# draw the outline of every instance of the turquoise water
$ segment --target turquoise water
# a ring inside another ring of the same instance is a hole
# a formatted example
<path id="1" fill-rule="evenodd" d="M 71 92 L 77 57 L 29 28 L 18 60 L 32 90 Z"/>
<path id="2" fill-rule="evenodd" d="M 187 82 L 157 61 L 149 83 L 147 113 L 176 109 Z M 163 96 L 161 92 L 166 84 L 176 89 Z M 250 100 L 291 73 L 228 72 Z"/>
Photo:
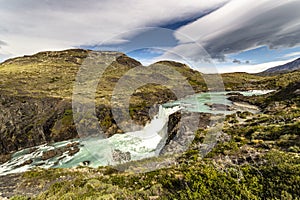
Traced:
<path id="1" fill-rule="evenodd" d="M 212 92 L 210 93 L 203 93 L 194 95 L 183 99 L 168 103 L 164 104 L 166 106 L 179 105 L 183 105 L 185 106 L 185 110 L 192 112 L 200 112 L 216 114 L 222 113 L 227 114 L 229 113 L 226 111 L 211 110 L 211 108 L 205 104 L 217 104 L 232 105 L 231 101 L 228 100 L 226 96 L 226 92 Z"/>
<path id="2" fill-rule="evenodd" d="M 66 168 L 75 167 L 86 161 L 90 162 L 89 166 L 94 167 L 109 165 L 113 165 L 122 162 L 126 162 L 127 160 L 116 161 L 113 159 L 115 149 L 125 154 L 130 154 L 130 160 L 138 160 L 155 156 L 158 156 L 165 143 L 167 136 L 167 124 L 169 115 L 181 109 L 191 112 L 200 112 L 216 114 L 222 113 L 225 114 L 229 114 L 234 111 L 211 110 L 206 104 L 219 104 L 230 105 L 233 103 L 228 100 L 226 94 L 229 92 L 211 92 L 209 93 L 202 93 L 193 95 L 180 100 L 167 103 L 161 106 L 159 113 L 149 124 L 145 126 L 143 130 L 121 134 L 116 134 L 109 138 L 104 139 L 100 138 L 87 138 L 83 140 L 79 139 L 70 140 L 46 145 L 37 146 L 34 150 L 30 149 L 25 149 L 14 153 L 11 160 L 1 165 L 0 166 L 0 175 L 6 175 L 4 174 L 23 172 L 37 166 L 45 168 L 55 168 L 59 167 Z M 74 156 L 69 156 L 67 152 L 44 161 L 41 158 L 44 152 L 66 146 L 78 141 L 80 150 Z M 267 93 L 272 91 L 262 91 L 259 90 L 255 91 L 239 92 L 246 96 L 255 95 L 259 95 Z M 24 162 L 32 159 L 32 163 L 21 166 Z"/>
<path id="3" fill-rule="evenodd" d="M 175 101 L 164 104 L 164 106 L 182 105 L 186 105 L 186 106 L 185 110 L 192 112 L 200 112 L 216 114 L 229 114 L 233 112 L 231 111 L 217 110 L 213 110 L 208 106 L 205 104 L 221 104 L 230 106 L 232 103 L 229 99 L 228 101 L 226 94 L 227 94 L 233 91 L 225 91 L 223 92 L 213 92 L 196 94 L 185 98 L 180 100 Z M 251 91 L 234 91 L 239 93 L 245 96 L 261 95 L 269 93 L 275 90 L 253 90 Z"/>

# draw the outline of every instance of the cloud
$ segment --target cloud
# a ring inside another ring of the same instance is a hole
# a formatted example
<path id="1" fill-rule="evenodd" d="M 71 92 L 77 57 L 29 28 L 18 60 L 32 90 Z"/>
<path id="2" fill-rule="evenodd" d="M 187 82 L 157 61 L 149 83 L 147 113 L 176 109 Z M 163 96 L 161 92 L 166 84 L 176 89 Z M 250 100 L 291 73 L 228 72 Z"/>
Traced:
<path id="1" fill-rule="evenodd" d="M 3 46 L 7 45 L 7 43 L 5 43 L 5 42 L 0 40 L 0 49 L 2 45 Z"/>
<path id="2" fill-rule="evenodd" d="M 300 57 L 300 52 L 292 52 L 294 53 L 285 54 L 284 57 Z"/>
<path id="3" fill-rule="evenodd" d="M 240 60 L 236 59 L 235 58 L 232 62 L 237 64 L 241 64 L 242 62 Z"/>
<path id="4" fill-rule="evenodd" d="M 180 54 L 184 54 L 187 45 L 191 42 L 191 38 L 198 43 L 203 46 L 206 51 L 214 58 L 224 60 L 227 54 L 237 53 L 262 46 L 267 46 L 270 48 L 276 48 L 291 47 L 300 45 L 300 1 L 296 0 L 285 1 L 279 0 L 265 0 L 261 1 L 243 0 L 232 0 L 224 6 L 200 19 L 177 30 L 175 37 L 179 40 L 180 44 L 176 49 Z M 197 59 L 197 49 L 193 49 L 194 45 L 190 45 L 190 51 L 194 52 L 192 57 L 189 58 L 190 54 L 186 56 L 190 59 Z M 183 45 L 183 49 L 179 47 Z"/>
<path id="5" fill-rule="evenodd" d="M 233 61 L 232 59 L 232 63 L 237 64 L 241 64 L 245 63 L 246 64 L 250 64 L 250 61 L 249 60 L 243 61 L 238 59 L 234 59 Z"/>
<path id="6" fill-rule="evenodd" d="M 8 52 L 4 50 L 3 51 L 3 47 L 7 46 L 8 44 L 5 42 L 0 40 L 0 62 L 1 62 L 10 57 L 11 56 L 13 55 Z"/>
<path id="7" fill-rule="evenodd" d="M 254 65 L 248 64 L 234 65 L 230 64 L 226 65 L 227 64 L 216 64 L 216 66 L 218 73 L 223 73 L 238 72 L 257 73 L 261 72 L 272 67 L 274 67 L 285 64 L 294 60 L 295 59 L 288 59 L 290 60 L 285 60 L 279 61 L 269 62 L 258 64 L 252 64 Z M 210 73 L 210 69 L 208 68 L 207 68 L 202 71 L 205 73 Z"/>
<path id="8" fill-rule="evenodd" d="M 0 0 L 0 39 L 8 44 L 2 49 L 14 55 L 20 55 L 29 54 L 44 50 L 57 50 L 84 45 L 90 45 L 97 44 L 119 34 L 133 29 L 153 26 L 159 26 L 164 24 L 173 23 L 179 20 L 184 20 L 216 8 L 229 0 L 217 0 L 204 3 L 192 0 L 179 1 L 171 0 L 162 1 L 158 0 L 147 1 L 131 0 L 118 1 L 116 0 L 75 0 L 71 1 L 47 0 L 30 0 L 24 1 L 12 0 L 8 1 L 4 0 Z M 113 41 L 109 40 L 112 43 L 125 43 L 132 34 L 124 38 L 115 37 Z M 139 34 L 138 29 L 133 34 Z"/>

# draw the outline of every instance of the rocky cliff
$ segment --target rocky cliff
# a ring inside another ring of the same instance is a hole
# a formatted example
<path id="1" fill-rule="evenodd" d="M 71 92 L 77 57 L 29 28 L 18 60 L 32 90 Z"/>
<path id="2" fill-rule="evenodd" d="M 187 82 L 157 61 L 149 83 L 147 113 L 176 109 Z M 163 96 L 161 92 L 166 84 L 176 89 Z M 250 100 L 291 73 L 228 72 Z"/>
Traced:
<path id="1" fill-rule="evenodd" d="M 87 59 L 94 51 L 80 49 L 70 49 L 70 50 L 47 52 L 41 52 L 30 56 L 26 56 L 10 59 L 0 64 L 0 139 L 0 155 L 8 154 L 26 147 L 78 137 L 73 118 L 72 103 L 73 88 L 79 70 L 85 67 Z M 119 52 L 103 52 L 109 57 L 115 57 L 98 80 L 98 85 L 95 91 L 96 115 L 98 123 L 107 136 L 123 132 L 114 119 L 112 112 L 111 98 L 114 90 L 120 79 L 126 77 L 129 89 L 134 82 L 144 76 L 145 84 L 135 89 L 130 98 L 128 111 L 132 120 L 138 124 L 145 125 L 153 114 L 153 105 L 164 103 L 177 98 L 172 91 L 177 85 L 170 88 L 163 85 L 152 83 L 146 83 L 148 77 L 167 82 L 171 80 L 176 83 L 177 79 L 176 73 L 169 73 L 170 77 L 163 76 L 160 72 L 169 68 L 179 73 L 189 84 L 195 92 L 207 91 L 208 89 L 202 74 L 181 63 L 170 61 L 161 61 L 152 65 L 158 65 L 155 71 L 147 71 L 148 67 L 143 67 L 141 63 Z M 299 71 L 271 77 L 264 77 L 243 73 L 222 74 L 222 76 L 226 90 L 271 89 L 276 89 L 285 86 L 299 78 Z M 135 68 L 139 69 L 145 74 L 129 74 Z M 93 129 L 96 124 L 89 124 L 85 121 L 77 121 Z M 8 156 L 0 156 L 4 161 Z"/>
<path id="2" fill-rule="evenodd" d="M 79 49 L 69 49 L 71 50 L 48 52 L 41 52 L 34 55 L 21 57 L 10 59 L 0 64 L 0 107 L 1 111 L 0 116 L 0 155 L 7 154 L 23 148 L 30 147 L 44 143 L 55 142 L 78 137 L 73 118 L 72 105 L 73 86 L 78 72 L 92 51 Z M 110 100 L 114 89 L 119 79 L 132 69 L 138 66 L 142 67 L 141 63 L 119 52 L 107 52 L 109 55 L 116 56 L 115 60 L 108 66 L 99 80 L 95 95 L 96 107 L 96 113 L 98 120 L 100 126 L 107 136 L 117 133 L 123 132 L 117 125 L 112 115 Z M 176 97 L 169 88 L 156 84 L 146 84 L 138 89 L 131 95 L 129 112 L 133 120 L 138 124 L 145 125 L 150 119 L 149 113 L 154 104 L 161 103 L 176 99 Z M 198 92 L 206 89 L 204 84 L 194 84 L 203 81 L 201 74 L 180 63 L 166 61 L 158 64 L 167 65 L 180 72 L 183 76 L 187 77 L 194 90 Z M 129 80 L 134 78 L 129 76 Z M 156 76 L 154 73 L 149 75 Z M 1 158 L 8 158 L 7 156 Z"/>

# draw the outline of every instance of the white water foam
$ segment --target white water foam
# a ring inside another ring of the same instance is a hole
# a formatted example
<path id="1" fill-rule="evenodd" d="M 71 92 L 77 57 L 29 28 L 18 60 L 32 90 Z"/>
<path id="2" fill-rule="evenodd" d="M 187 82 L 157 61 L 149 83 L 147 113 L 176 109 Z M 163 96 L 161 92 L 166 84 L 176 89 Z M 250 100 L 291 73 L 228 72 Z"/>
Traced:
<path id="1" fill-rule="evenodd" d="M 0 166 L 0 175 L 6 175 L 6 174 L 23 172 L 38 166 L 43 168 L 64 167 L 62 168 L 71 167 L 75 167 L 85 161 L 89 161 L 91 167 L 95 167 L 115 164 L 120 163 L 113 160 L 112 152 L 117 149 L 122 152 L 129 152 L 130 154 L 131 160 L 138 160 L 149 157 L 158 156 L 161 149 L 162 149 L 167 138 L 167 130 L 168 116 L 180 110 L 181 106 L 176 106 L 169 108 L 164 108 L 160 106 L 158 114 L 142 130 L 138 131 L 121 134 L 116 134 L 109 138 L 104 139 L 96 138 L 88 138 L 82 141 L 80 140 L 73 140 L 60 142 L 49 145 L 43 145 L 37 146 L 35 150 L 25 149 L 14 153 L 11 160 L 1 165 Z M 41 158 L 44 152 L 66 146 L 73 142 L 80 142 L 80 150 L 74 155 L 70 157 L 66 151 L 61 156 L 56 156 L 44 161 Z M 25 162 L 32 159 L 32 163 L 21 166 Z"/>
<path id="2" fill-rule="evenodd" d="M 222 103 L 229 106 L 231 102 L 227 100 L 225 94 L 229 92 L 214 92 L 212 93 L 203 93 L 188 97 L 188 98 L 170 103 L 165 104 L 168 108 L 160 106 L 158 114 L 141 131 L 130 132 L 122 134 L 116 134 L 111 137 L 106 139 L 98 138 L 87 138 L 83 140 L 78 140 L 78 139 L 60 142 L 49 145 L 40 145 L 36 147 L 36 150 L 25 149 L 17 152 L 12 155 L 12 159 L 0 166 L 0 175 L 23 172 L 31 169 L 37 166 L 45 168 L 61 167 L 62 168 L 76 167 L 85 161 L 91 161 L 89 166 L 94 167 L 117 164 L 118 162 L 113 161 L 113 150 L 119 150 L 122 152 L 129 152 L 130 154 L 131 160 L 138 160 L 155 156 L 157 156 L 165 144 L 167 137 L 167 124 L 169 116 L 183 108 L 179 105 L 183 105 L 187 111 L 194 112 L 204 112 L 216 114 L 223 111 L 213 111 L 204 103 Z M 73 142 L 78 142 L 80 150 L 72 156 L 68 156 L 68 152 L 64 152 L 63 155 L 54 157 L 44 161 L 41 159 L 43 152 L 59 148 L 64 147 Z M 266 94 L 267 93 L 272 92 L 272 90 L 265 90 L 263 91 L 257 90 L 251 91 L 237 91 L 246 96 Z M 21 166 L 24 162 L 32 159 L 32 163 Z"/>

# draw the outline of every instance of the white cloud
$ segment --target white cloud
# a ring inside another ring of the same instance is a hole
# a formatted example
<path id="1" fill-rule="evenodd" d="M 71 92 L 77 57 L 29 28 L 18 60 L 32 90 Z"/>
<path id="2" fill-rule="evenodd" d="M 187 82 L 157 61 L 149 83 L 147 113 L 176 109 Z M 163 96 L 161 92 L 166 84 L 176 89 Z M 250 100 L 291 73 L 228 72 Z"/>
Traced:
<path id="1" fill-rule="evenodd" d="M 285 57 L 299 57 L 300 56 L 300 52 L 294 52 L 292 53 L 290 53 L 283 56 Z"/>
<path id="2" fill-rule="evenodd" d="M 203 73 L 209 74 L 220 73 L 242 72 L 253 73 L 258 73 L 263 71 L 272 67 L 274 67 L 288 63 L 294 60 L 295 59 L 291 59 L 278 61 L 267 62 L 258 64 L 237 64 L 231 63 L 213 62 L 215 61 L 209 62 L 201 62 L 195 63 L 184 59 L 179 56 L 173 55 L 171 58 L 171 54 L 169 51 L 169 58 L 160 56 L 150 59 L 143 59 L 139 60 L 142 64 L 146 66 L 162 60 L 172 60 L 187 64 L 188 65 L 197 70 Z"/>
<path id="3" fill-rule="evenodd" d="M 300 0 L 294 0 L 285 1 L 279 0 L 263 0 L 259 1 L 245 0 L 225 0 L 203 1 L 187 0 L 183 1 L 167 0 L 163 1 L 157 0 L 148 1 L 132 0 L 119 1 L 115 0 L 75 0 L 71 1 L 47 0 L 29 0 L 25 1 L 11 0 L 0 0 L 0 60 L 9 57 L 30 54 L 45 50 L 59 50 L 84 45 L 94 45 L 106 40 L 116 43 L 126 42 L 132 35 L 143 31 L 143 27 L 156 26 L 189 18 L 219 7 L 217 10 L 177 30 L 175 36 L 181 44 L 171 49 L 167 49 L 164 55 L 151 59 L 142 60 L 146 65 L 162 59 L 172 59 L 190 64 L 196 69 L 209 73 L 213 71 L 210 56 L 217 58 L 223 58 L 226 54 L 236 53 L 257 47 L 266 45 L 272 48 L 290 47 L 300 45 Z M 275 66 L 279 63 L 272 62 L 256 65 L 247 64 L 235 65 L 217 65 L 220 72 L 238 71 L 257 72 Z M 288 58 L 300 55 L 300 51 L 283 56 Z M 111 38 L 132 29 L 136 30 L 115 38 L 111 41 Z"/>
<path id="4" fill-rule="evenodd" d="M 232 0 L 221 8 L 200 19 L 177 30 L 175 35 L 182 45 L 177 46 L 175 49 L 179 54 L 185 54 L 187 46 L 192 39 L 202 45 L 213 58 L 223 59 L 227 54 L 236 53 L 261 46 L 266 46 L 273 48 L 291 47 L 300 45 L 300 0 L 294 0 L 287 1 L 277 0 L 263 0 L 259 1 L 247 0 Z M 196 46 L 190 45 L 190 51 L 194 53 L 192 55 L 189 51 L 187 57 L 190 59 L 199 59 L 197 49 L 193 49 Z"/>
<path id="5" fill-rule="evenodd" d="M 5 51 L 14 56 L 33 53 L 44 50 L 56 50 L 70 48 L 76 46 L 99 43 L 121 33 L 137 28 L 141 28 L 149 26 L 155 26 L 188 18 L 215 8 L 228 0 L 218 0 L 206 2 L 202 2 L 191 0 L 180 1 L 170 0 L 161 1 L 157 0 L 148 1 L 132 0 L 116 1 L 118 0 L 76 0 L 72 1 L 46 0 L 32 0 L 24 1 L 12 0 L 8 1 L 4 0 L 0 0 L 0 39 L 7 45 L 1 45 L 1 51 Z M 115 42 L 124 42 L 124 38 L 116 38 Z"/>
<path id="6" fill-rule="evenodd" d="M 221 73 L 240 72 L 254 73 L 258 73 L 270 68 L 285 64 L 294 60 L 295 59 L 291 59 L 287 60 L 277 61 L 264 63 L 251 65 L 252 64 L 247 64 L 237 65 L 231 64 L 227 65 L 221 64 L 216 64 L 218 72 Z M 205 73 L 209 73 L 209 71 L 204 71 Z M 208 68 L 207 70 L 209 70 Z"/>

